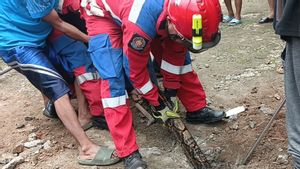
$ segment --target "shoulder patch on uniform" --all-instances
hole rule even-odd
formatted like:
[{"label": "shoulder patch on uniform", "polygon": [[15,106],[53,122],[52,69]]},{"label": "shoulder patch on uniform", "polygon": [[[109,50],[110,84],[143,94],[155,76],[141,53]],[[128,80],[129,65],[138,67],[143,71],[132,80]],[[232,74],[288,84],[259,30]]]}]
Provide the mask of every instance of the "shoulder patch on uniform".
[{"label": "shoulder patch on uniform", "polygon": [[144,37],[137,34],[134,34],[129,42],[129,44],[128,44],[130,48],[131,48],[138,51],[143,51],[147,45],[149,41],[149,40]]}]

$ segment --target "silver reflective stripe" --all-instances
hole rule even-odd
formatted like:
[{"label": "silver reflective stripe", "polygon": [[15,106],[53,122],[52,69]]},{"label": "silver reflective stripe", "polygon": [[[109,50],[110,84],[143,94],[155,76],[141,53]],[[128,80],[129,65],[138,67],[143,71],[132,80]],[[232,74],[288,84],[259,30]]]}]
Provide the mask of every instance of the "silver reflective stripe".
[{"label": "silver reflective stripe", "polygon": [[134,0],[134,1],[129,14],[128,20],[134,23],[136,23],[137,20],[139,16],[143,6],[145,2],[145,0]]},{"label": "silver reflective stripe", "polygon": [[102,98],[103,109],[104,108],[115,108],[119,106],[125,105],[126,103],[126,95],[124,95],[122,96],[110,98]]},{"label": "silver reflective stripe", "polygon": [[149,80],[145,85],[138,89],[137,90],[139,93],[144,94],[148,93],[153,87],[153,85],[150,79]]},{"label": "silver reflective stripe", "polygon": [[14,68],[19,68],[24,71],[29,71],[36,72],[42,74],[43,74],[57,78],[62,79],[64,82],[64,80],[61,75],[56,72],[53,70],[46,67],[41,66],[32,64],[21,64],[15,61],[8,63],[8,65]]},{"label": "silver reflective stripe", "polygon": [[163,60],[162,59],[161,68],[162,69],[170,73],[178,75],[187,74],[185,73],[192,72],[193,70],[192,65],[190,64],[182,66],[176,66],[169,63]]},{"label": "silver reflective stripe", "polygon": [[98,73],[94,73],[88,72],[90,73],[85,73],[81,75],[76,77],[78,83],[81,84],[82,84],[87,81],[91,80],[95,80],[100,79],[100,75],[99,77]]}]

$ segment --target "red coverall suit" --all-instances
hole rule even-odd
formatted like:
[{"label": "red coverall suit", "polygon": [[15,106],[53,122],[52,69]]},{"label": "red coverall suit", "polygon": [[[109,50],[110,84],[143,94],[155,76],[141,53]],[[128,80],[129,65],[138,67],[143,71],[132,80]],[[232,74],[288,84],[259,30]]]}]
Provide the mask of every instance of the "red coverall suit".
[{"label": "red coverall suit", "polygon": [[[101,101],[100,88],[101,81],[100,81],[98,73],[92,64],[90,57],[87,51],[87,47],[81,42],[72,39],[65,35],[61,32],[56,29],[54,29],[48,39],[50,43],[48,44],[50,45],[49,60],[55,65],[62,69],[63,72],[74,74],[75,77],[89,105],[91,115],[95,116],[99,116],[103,113],[103,109]],[[79,9],[79,5],[73,4],[73,0],[64,0],[63,4],[62,4],[60,13],[63,15],[68,13],[70,10]]]},{"label": "red coverall suit", "polygon": [[[91,55],[94,64],[98,70],[101,77],[108,77],[109,71],[108,67],[119,67],[120,62],[125,68],[126,74],[129,76],[135,88],[154,106],[159,106],[157,87],[151,82],[147,68],[148,59],[151,51],[156,59],[161,64],[162,74],[164,77],[164,87],[171,89],[178,89],[177,95],[183,104],[189,112],[198,110],[206,106],[205,94],[198,78],[192,67],[189,53],[185,47],[167,38],[167,33],[165,28],[167,0],[160,0],[156,1],[152,0],[82,0],[81,3],[83,17],[85,18],[89,35],[93,37],[90,42],[96,42],[95,46],[90,44],[90,51],[95,51],[102,47],[102,52],[98,57]],[[129,110],[126,112],[119,111],[126,105],[110,109],[109,113],[114,114],[112,118],[121,119],[125,121],[131,121],[125,125],[131,125],[132,118]],[[103,96],[101,97],[108,98],[112,92],[110,88],[116,84],[106,82],[106,89],[101,88]],[[114,128],[117,133],[124,132],[122,127],[115,125]],[[108,119],[109,114],[104,109],[109,127],[114,119]],[[106,57],[112,57],[109,62],[99,63]],[[131,135],[128,133],[123,133],[123,135]],[[115,136],[115,144],[118,141]],[[93,48],[97,45],[98,49]],[[115,72],[115,69],[110,70]],[[124,83],[120,80],[119,83]],[[132,137],[131,141],[135,140]]]}]

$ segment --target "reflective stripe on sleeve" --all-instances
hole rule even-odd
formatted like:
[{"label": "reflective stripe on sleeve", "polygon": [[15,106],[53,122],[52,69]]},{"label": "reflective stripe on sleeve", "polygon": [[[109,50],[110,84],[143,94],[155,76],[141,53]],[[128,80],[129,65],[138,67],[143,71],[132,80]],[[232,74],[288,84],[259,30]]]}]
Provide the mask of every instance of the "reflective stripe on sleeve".
[{"label": "reflective stripe on sleeve", "polygon": [[161,68],[162,69],[168,72],[173,74],[180,75],[188,73],[193,71],[192,65],[190,64],[182,66],[176,66],[169,63],[163,60],[162,59]]},{"label": "reflective stripe on sleeve", "polygon": [[153,87],[153,85],[150,79],[149,80],[145,85],[138,89],[137,90],[139,93],[144,94],[148,93]]}]

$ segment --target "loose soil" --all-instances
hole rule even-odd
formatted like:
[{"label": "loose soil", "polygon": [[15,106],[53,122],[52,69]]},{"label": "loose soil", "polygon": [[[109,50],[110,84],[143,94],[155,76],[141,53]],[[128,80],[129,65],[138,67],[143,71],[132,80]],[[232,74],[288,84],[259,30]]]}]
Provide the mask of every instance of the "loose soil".
[{"label": "loose soil", "polygon": [[[247,110],[236,117],[230,118],[218,123],[209,125],[187,125],[200,146],[212,163],[213,168],[232,169],[257,169],[292,168],[291,158],[287,156],[287,138],[285,128],[285,108],[282,109],[267,135],[254,152],[250,162],[244,166],[239,164],[265,126],[284,96],[283,75],[276,72],[276,68],[281,65],[280,54],[283,48],[284,44],[274,32],[271,24],[257,25],[259,19],[268,14],[268,8],[267,1],[255,0],[244,0],[242,14],[243,22],[240,26],[230,27],[225,24],[221,24],[222,40],[218,46],[203,53],[194,55],[193,65],[198,74],[206,92],[208,101],[212,107],[227,110],[239,106],[246,106]],[[0,77],[0,128],[0,154],[11,153],[18,144],[27,140],[29,134],[33,132],[42,140],[49,140],[54,144],[49,150],[41,149],[31,155],[21,164],[16,168],[56,169],[60,168],[73,169],[89,168],[77,164],[77,144],[64,127],[60,121],[46,118],[42,115],[43,103],[41,95],[24,77],[13,70]],[[148,163],[150,169],[192,168],[188,163],[181,149],[170,132],[161,124],[157,123],[148,127],[136,108],[132,106],[134,114],[134,123],[141,152]],[[95,129],[90,129],[87,133],[93,140],[101,145],[113,146],[108,132]],[[123,168],[123,163],[108,167],[97,167],[102,169]],[[0,61],[0,69],[4,69],[6,65]],[[224,14],[228,13],[222,3]]]}]

